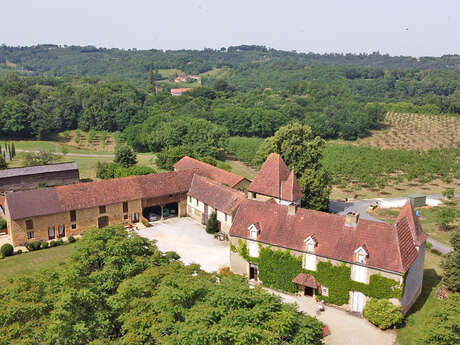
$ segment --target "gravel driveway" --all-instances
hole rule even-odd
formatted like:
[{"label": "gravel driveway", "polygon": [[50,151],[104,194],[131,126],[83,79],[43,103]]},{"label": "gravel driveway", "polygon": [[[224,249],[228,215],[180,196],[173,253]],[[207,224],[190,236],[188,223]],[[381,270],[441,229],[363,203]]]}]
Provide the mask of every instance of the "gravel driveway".
[{"label": "gravel driveway", "polygon": [[139,230],[138,234],[143,237],[153,240],[157,240],[157,246],[162,251],[175,251],[180,255],[181,259],[184,264],[199,263],[202,269],[208,272],[218,271],[222,267],[230,267],[229,256],[229,243],[226,241],[220,241],[205,232],[204,226],[190,218],[185,217],[183,218],[175,218],[160,222],[151,227]]}]

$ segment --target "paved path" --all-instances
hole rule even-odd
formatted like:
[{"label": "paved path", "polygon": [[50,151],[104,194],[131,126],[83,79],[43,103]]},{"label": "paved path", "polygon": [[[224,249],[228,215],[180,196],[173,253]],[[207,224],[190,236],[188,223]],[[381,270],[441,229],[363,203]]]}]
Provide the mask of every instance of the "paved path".
[{"label": "paved path", "polygon": [[[343,310],[329,306],[325,306],[325,311],[321,312],[317,318],[329,327],[331,334],[324,339],[326,344],[333,345],[391,345],[395,343],[396,339],[396,332],[392,330],[383,331],[373,325],[363,318],[351,314]],[[280,296],[285,303],[296,303],[299,310],[308,314],[311,316],[316,317],[317,304],[312,297],[302,296],[295,296],[282,293],[269,289],[265,289],[272,293]]]},{"label": "paved path", "polygon": [[[362,218],[375,221],[382,222],[383,221],[372,216],[367,213],[367,210],[370,205],[378,203],[392,203],[402,206],[409,199],[406,197],[398,197],[394,198],[384,198],[368,199],[352,201],[348,202],[336,201],[331,201],[329,207],[331,212],[339,214],[344,215],[351,211],[358,212]],[[432,244],[433,248],[439,251],[444,254],[448,253],[453,249],[449,246],[429,238],[428,241]],[[434,194],[430,195],[427,195],[427,199],[441,199],[443,195],[439,194]],[[460,193],[455,193],[455,198],[460,197]]]}]

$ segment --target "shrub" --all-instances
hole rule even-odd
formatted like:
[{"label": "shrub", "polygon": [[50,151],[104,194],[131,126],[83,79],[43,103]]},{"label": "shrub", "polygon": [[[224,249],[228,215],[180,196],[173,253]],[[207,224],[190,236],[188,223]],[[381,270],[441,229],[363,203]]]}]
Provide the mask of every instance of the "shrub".
[{"label": "shrub", "polygon": [[68,241],[70,243],[72,243],[76,242],[76,238],[72,236],[69,236]]},{"label": "shrub", "polygon": [[49,243],[45,241],[41,243],[41,247],[44,249],[48,248],[49,247]]},{"label": "shrub", "polygon": [[60,238],[57,242],[58,245],[60,245],[64,244],[64,241],[61,239]]},{"label": "shrub", "polygon": [[20,249],[18,250],[17,250],[15,254],[18,255],[18,254],[22,254],[22,250]]},{"label": "shrub", "polygon": [[34,242],[29,242],[25,245],[28,250],[31,251],[39,250],[41,246],[41,242],[37,241],[32,241]]},{"label": "shrub", "polygon": [[1,258],[9,256],[12,256],[14,252],[14,249],[12,245],[8,243],[6,243],[2,245],[0,249],[0,256]]},{"label": "shrub", "polygon": [[144,226],[149,227],[150,225],[148,221],[144,219],[141,220]]},{"label": "shrub", "polygon": [[7,223],[5,219],[1,218],[0,221],[0,230],[2,230],[6,228],[7,227]]},{"label": "shrub", "polygon": [[206,225],[206,232],[210,234],[214,234],[218,232],[219,232],[219,228],[217,219],[217,215],[216,212],[212,212],[210,216]]},{"label": "shrub", "polygon": [[432,243],[431,243],[427,241],[426,244],[426,249],[431,250],[432,248]]},{"label": "shrub", "polygon": [[365,306],[363,312],[363,316],[369,321],[375,325],[382,329],[387,329],[391,327],[400,323],[403,319],[403,315],[398,307],[394,305],[389,301],[385,299],[370,299]]},{"label": "shrub", "polygon": [[53,240],[54,241],[52,241],[49,243],[50,247],[55,247],[59,245],[58,242],[57,242]]}]

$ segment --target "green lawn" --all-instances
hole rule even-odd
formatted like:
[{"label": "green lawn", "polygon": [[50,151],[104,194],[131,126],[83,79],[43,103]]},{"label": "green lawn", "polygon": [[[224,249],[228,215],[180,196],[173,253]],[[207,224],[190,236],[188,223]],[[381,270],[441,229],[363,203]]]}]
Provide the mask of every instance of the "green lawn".
[{"label": "green lawn", "polygon": [[43,249],[38,251],[28,252],[10,257],[5,258],[0,260],[0,286],[7,284],[9,279],[21,274],[28,274],[43,269],[56,269],[65,262],[70,255],[75,245],[76,244],[67,244],[47,249]]},{"label": "green lawn", "polygon": [[405,326],[397,330],[397,341],[399,345],[416,345],[416,338],[421,334],[430,310],[440,302],[438,299],[434,298],[433,294],[440,285],[442,271],[440,265],[442,259],[440,256],[427,252],[426,254],[424,275],[422,293],[407,315],[405,321]]}]

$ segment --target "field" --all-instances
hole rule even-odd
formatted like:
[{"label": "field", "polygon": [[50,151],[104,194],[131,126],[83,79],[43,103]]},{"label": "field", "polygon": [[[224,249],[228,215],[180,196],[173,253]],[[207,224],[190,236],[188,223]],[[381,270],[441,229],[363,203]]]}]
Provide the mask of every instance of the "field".
[{"label": "field", "polygon": [[[459,228],[460,216],[460,199],[455,199],[449,202],[449,205],[443,205],[435,207],[422,207],[417,209],[420,213],[419,220],[425,232],[433,239],[445,244],[450,245],[449,241],[451,234]],[[455,210],[458,216],[449,227],[448,231],[440,230],[437,222],[439,218],[440,211],[446,208],[450,208]],[[381,219],[388,222],[394,222],[397,218],[401,209],[397,208],[391,209],[386,209],[376,208],[371,214],[377,218]]]},{"label": "field", "polygon": [[371,136],[359,140],[355,143],[369,145],[385,149],[396,149],[419,150],[450,148],[460,148],[460,117],[456,116],[442,115],[417,114],[411,113],[412,114],[388,112],[383,122],[381,130],[373,131]]},{"label": "field", "polygon": [[75,244],[67,244],[56,247],[37,251],[29,252],[5,258],[0,260],[0,286],[7,284],[9,279],[20,274],[28,274],[43,269],[56,269],[69,257]]}]

